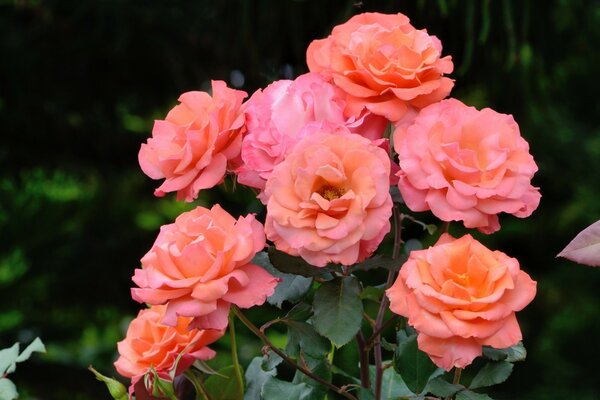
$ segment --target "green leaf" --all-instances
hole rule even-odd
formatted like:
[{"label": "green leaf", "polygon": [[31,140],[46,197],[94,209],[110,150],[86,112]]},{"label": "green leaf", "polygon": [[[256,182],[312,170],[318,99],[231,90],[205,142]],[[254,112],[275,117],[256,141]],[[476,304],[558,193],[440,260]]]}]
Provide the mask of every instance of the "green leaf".
[{"label": "green leaf", "polygon": [[217,374],[217,373],[218,372],[208,365],[205,361],[198,359],[194,361],[193,366],[203,373],[208,375],[212,375]]},{"label": "green leaf", "polygon": [[359,296],[361,291],[360,282],[355,278],[350,276],[348,277],[336,278],[335,280],[323,283],[316,292],[313,303],[314,310],[313,323],[317,332],[331,340],[338,348],[349,342],[356,334],[360,328],[362,320],[363,306]]},{"label": "green leaf", "polygon": [[459,391],[455,398],[455,400],[494,400],[486,394],[482,394],[468,390]]},{"label": "green leaf", "polygon": [[503,361],[514,362],[525,361],[527,354],[527,352],[521,341],[515,345],[505,349],[497,349],[487,346],[483,346],[483,356],[493,361]]},{"label": "green leaf", "polygon": [[235,370],[233,365],[218,370],[218,373],[209,377],[204,384],[205,389],[210,395],[213,400],[238,400],[244,398],[244,394],[240,392],[240,389],[236,381]]},{"label": "green leaf", "polygon": [[357,264],[352,267],[352,271],[357,270],[366,271],[378,268],[383,268],[389,270],[398,270],[403,261],[397,259],[395,260],[390,257],[386,257],[381,255],[375,255]]},{"label": "green leaf", "polygon": [[469,386],[470,389],[474,389],[483,387],[487,387],[504,382],[510,375],[513,369],[513,364],[505,361],[498,362],[491,362],[484,366],[475,376]]},{"label": "green leaf", "polygon": [[288,341],[285,350],[290,356],[297,357],[301,350],[304,353],[314,357],[322,357],[330,351],[330,343],[316,332],[313,326],[305,322],[295,321],[284,321],[288,327]]},{"label": "green leaf", "polygon": [[464,386],[452,384],[440,377],[434,378],[436,379],[431,379],[427,384],[424,390],[425,393],[430,393],[436,396],[444,398],[445,397],[449,397],[453,395],[459,391],[464,389]]},{"label": "green leaf", "polygon": [[7,374],[12,373],[16,369],[16,365],[17,359],[19,355],[19,344],[18,342],[9,348],[4,349],[0,350],[0,376],[3,376]]},{"label": "green leaf", "polygon": [[276,368],[283,360],[281,357],[270,349],[266,352],[262,358],[261,363],[261,368],[265,371],[270,371]]},{"label": "green leaf", "polygon": [[417,340],[417,335],[406,336],[403,331],[399,331],[397,337],[397,346],[394,358],[394,366],[403,379],[406,384],[411,391],[417,394],[421,393],[429,381],[432,374],[439,370],[426,354],[418,349]]},{"label": "green leaf", "polygon": [[[312,372],[326,381],[331,383],[332,376],[331,369],[327,359],[322,357],[318,358],[314,358],[304,354],[300,363],[308,368]],[[296,371],[292,383],[299,384],[304,383],[312,388],[309,399],[323,399],[327,393],[327,389],[319,383],[306,375],[300,371]]]},{"label": "green leaf", "polygon": [[45,347],[40,338],[38,337],[31,342],[21,354],[17,357],[16,362],[22,362],[28,360],[33,352],[38,352],[45,353],[46,351]]},{"label": "green leaf", "polygon": [[309,400],[312,391],[311,387],[304,383],[298,384],[279,380],[273,377],[269,377],[263,384],[261,392],[261,398],[267,400]]},{"label": "green leaf", "polygon": [[384,288],[378,287],[368,286],[361,291],[360,298],[363,300],[370,300],[376,302],[380,302],[381,299],[385,292]]},{"label": "green leaf", "polygon": [[281,272],[272,265],[266,252],[261,252],[256,254],[252,262],[260,266],[276,277],[282,279],[277,285],[273,294],[266,300],[272,305],[281,308],[283,302],[287,300],[288,301],[294,303],[300,300],[310,289],[312,285],[312,278],[291,274]]},{"label": "green leaf", "polygon": [[375,396],[374,395],[370,390],[363,387],[359,387],[356,393],[358,397],[358,400],[375,400]]},{"label": "green leaf", "polygon": [[19,396],[16,387],[12,381],[6,378],[0,378],[0,400],[16,400]]},{"label": "green leaf", "polygon": [[[95,376],[98,381],[104,382],[108,389],[113,399],[118,400],[128,400],[128,392],[126,387],[121,383],[115,379],[107,377],[101,374],[97,371],[91,366],[87,368],[95,375]],[[1,395],[0,399],[4,399]]]},{"label": "green leaf", "polygon": [[313,314],[312,306],[303,302],[297,304],[286,314],[285,319],[292,320],[301,321],[305,321]]},{"label": "green leaf", "polygon": [[260,399],[260,395],[263,385],[269,378],[276,375],[276,370],[265,371],[262,367],[263,361],[263,357],[254,357],[246,370],[245,376],[246,386],[246,391],[244,395],[244,400],[253,400]]},{"label": "green leaf", "polygon": [[281,272],[285,273],[310,277],[321,275],[330,271],[330,269],[326,267],[322,268],[316,267],[309,264],[300,257],[291,256],[283,252],[277,250],[273,247],[269,247],[268,252],[268,257],[272,266]]},{"label": "green leaf", "polygon": [[[395,400],[402,397],[414,397],[415,395],[407,386],[400,375],[392,368],[386,368],[383,373],[382,381],[381,400]],[[370,380],[372,383],[372,391],[374,387],[375,375],[375,366],[369,366]]]}]

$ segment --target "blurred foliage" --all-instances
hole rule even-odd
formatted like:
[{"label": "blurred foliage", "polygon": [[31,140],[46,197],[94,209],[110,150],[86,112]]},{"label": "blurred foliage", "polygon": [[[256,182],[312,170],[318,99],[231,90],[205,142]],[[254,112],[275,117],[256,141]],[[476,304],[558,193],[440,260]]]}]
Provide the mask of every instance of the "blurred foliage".
[{"label": "blurred foliage", "polygon": [[[502,232],[478,239],[519,259],[523,268],[539,282],[537,300],[519,315],[530,356],[494,396],[500,399],[598,398],[600,384],[593,372],[599,358],[600,271],[553,258],[576,233],[600,217],[600,103],[594,98],[600,87],[594,77],[600,61],[600,2],[589,0],[516,1],[455,0],[377,1],[307,0],[121,1],[84,2],[49,0],[1,0],[0,11],[0,347],[41,336],[49,353],[22,366],[13,376],[23,398],[56,399],[106,398],[105,389],[86,368],[90,362],[107,375],[113,375],[116,343],[139,306],[129,298],[130,278],[139,259],[153,243],[158,227],[192,206],[176,203],[172,195],[158,200],[151,195],[157,184],[144,176],[135,159],[140,145],[150,133],[153,119],[162,118],[183,91],[206,89],[212,79],[222,79],[250,93],[275,79],[290,78],[306,71],[305,50],[311,40],[326,36],[333,26],[362,11],[402,12],[410,16],[414,25],[438,36],[454,60],[456,85],[453,95],[477,107],[488,106],[515,116],[540,168],[534,182],[543,193],[541,206],[530,219],[502,218]],[[230,183],[204,195],[197,203],[208,205],[219,202],[234,215],[262,211],[249,189],[232,192]],[[260,351],[260,344],[241,327],[240,356],[245,366]],[[215,346],[221,353],[213,363],[215,369],[228,364],[226,339]],[[269,306],[249,314],[259,322],[268,320],[275,310]],[[272,329],[273,340],[283,347],[286,332]],[[335,354],[342,359],[353,351],[352,342]],[[407,235],[422,235],[421,227],[408,225]]]}]

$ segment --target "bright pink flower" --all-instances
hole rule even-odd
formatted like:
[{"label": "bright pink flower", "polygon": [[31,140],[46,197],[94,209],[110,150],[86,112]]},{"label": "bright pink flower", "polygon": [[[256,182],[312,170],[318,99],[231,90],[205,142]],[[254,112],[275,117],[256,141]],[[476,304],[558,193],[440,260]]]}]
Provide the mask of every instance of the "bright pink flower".
[{"label": "bright pink flower", "polygon": [[394,146],[400,159],[399,189],[407,206],[414,211],[430,210],[443,221],[462,220],[467,228],[476,228],[485,233],[492,233],[500,228],[497,214],[504,212],[523,218],[528,216],[538,207],[541,195],[538,188],[531,186],[531,179],[538,168],[529,152],[529,145],[520,135],[519,128],[512,116],[498,113],[488,108],[479,111],[454,99],[448,99],[423,109],[412,125],[398,127],[394,134]]},{"label": "bright pink flower", "polygon": [[321,122],[335,125],[346,125],[353,133],[358,133],[373,140],[381,139],[387,120],[367,112],[356,118],[347,119],[344,115],[345,100],[343,92],[325,80],[319,73],[309,73],[300,76],[294,80],[281,80],[273,82],[262,91],[258,89],[243,106],[246,118],[247,133],[243,139],[241,155],[244,164],[238,170],[238,181],[245,185],[258,188],[262,190],[274,167],[286,157],[300,139],[306,135],[305,128],[307,124]]},{"label": "bright pink flower", "polygon": [[169,378],[169,372],[175,368],[175,360],[183,353],[176,367],[175,375],[179,375],[192,365],[195,360],[206,360],[214,357],[215,352],[206,346],[216,341],[224,334],[224,330],[208,330],[188,329],[191,318],[180,317],[174,326],[169,326],[161,324],[166,310],[166,306],[154,306],[149,309],[141,310],[136,318],[129,325],[125,339],[118,343],[119,358],[114,364],[118,372],[123,376],[131,379],[130,396],[136,391],[136,397],[147,395],[143,380],[144,375],[152,368],[163,378]]},{"label": "bright pink flower", "polygon": [[140,165],[144,173],[154,179],[167,178],[155,192],[155,196],[163,196],[168,192],[177,192],[177,199],[191,202],[196,198],[200,190],[210,188],[222,181],[229,164],[239,158],[244,124],[244,118],[241,108],[242,101],[247,96],[245,92],[228,88],[223,81],[212,81],[212,98],[208,93],[195,91],[182,94],[179,99],[181,103],[173,108],[164,120],[155,121],[152,136],[146,144],[142,144],[138,157]]},{"label": "bright pink flower", "polygon": [[408,318],[408,323],[418,331],[418,347],[428,354],[436,365],[446,370],[456,367],[463,368],[471,363],[475,357],[481,355],[483,345],[501,349],[516,345],[523,337],[514,313],[521,310],[532,301],[536,293],[536,283],[524,272],[520,270],[518,261],[499,251],[491,251],[469,235],[456,239],[445,233],[434,246],[424,250],[412,251],[408,260],[402,267],[395,283],[386,293],[390,300],[390,309],[395,313]]},{"label": "bright pink flower", "polygon": [[316,132],[301,140],[283,162],[276,166],[266,184],[267,212],[265,227],[268,239],[273,241],[278,249],[292,255],[299,255],[312,265],[321,267],[330,262],[351,265],[368,257],[374,252],[385,235],[390,229],[389,219],[392,209],[392,202],[389,192],[390,161],[386,152],[364,137],[352,133],[333,134],[326,132]]},{"label": "bright pink flower", "polygon": [[179,316],[194,317],[190,326],[205,329],[222,329],[227,326],[229,309],[231,304],[244,308],[260,305],[273,293],[278,280],[260,267],[251,263],[252,257],[266,246],[263,226],[251,215],[236,220],[216,204],[210,210],[200,207],[180,215],[173,224],[163,226],[152,248],[141,260],[143,269],[136,269],[133,280],[140,288],[132,288],[132,297],[137,301],[152,304],[168,304],[163,322],[168,325],[175,325]]},{"label": "bright pink flower", "polygon": [[365,108],[375,114],[384,116],[393,123],[400,120],[409,108],[421,108],[447,97],[453,86],[453,80],[442,76],[453,71],[451,56],[441,57],[442,46],[437,37],[428,35],[426,30],[416,30],[409,22],[409,18],[402,14],[390,15],[376,13],[364,13],[353,17],[345,23],[335,27],[328,38],[312,41],[307,51],[307,63],[310,71],[323,73],[347,94],[346,115],[358,115]]}]

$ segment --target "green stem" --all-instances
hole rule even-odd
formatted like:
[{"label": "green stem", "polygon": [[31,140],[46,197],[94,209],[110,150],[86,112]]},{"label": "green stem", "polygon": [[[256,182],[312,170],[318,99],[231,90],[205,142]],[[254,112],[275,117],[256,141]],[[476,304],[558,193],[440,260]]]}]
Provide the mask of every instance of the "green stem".
[{"label": "green stem", "polygon": [[239,388],[239,393],[244,393],[244,382],[238,357],[237,351],[237,347],[234,322],[235,322],[234,314],[232,311],[229,316],[229,328],[232,358],[236,380],[237,384]]},{"label": "green stem", "polygon": [[188,380],[192,383],[196,392],[195,400],[212,400],[211,396],[207,393],[201,382],[198,379],[194,372],[188,369],[184,374]]},{"label": "green stem", "polygon": [[236,305],[232,305],[232,311],[246,326],[249,329],[267,345],[272,351],[278,355],[289,365],[294,368],[333,391],[350,400],[358,400],[355,396],[345,391],[345,389],[336,386],[320,377],[304,367],[298,364],[282,351],[273,344],[264,333],[249,320]]}]

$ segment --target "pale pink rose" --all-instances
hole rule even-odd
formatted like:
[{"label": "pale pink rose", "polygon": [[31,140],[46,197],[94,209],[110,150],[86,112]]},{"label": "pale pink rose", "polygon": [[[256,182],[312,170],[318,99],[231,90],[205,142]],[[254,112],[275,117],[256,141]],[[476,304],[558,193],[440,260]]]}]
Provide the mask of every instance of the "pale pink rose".
[{"label": "pale pink rose", "polygon": [[163,226],[151,250],[141,259],[142,269],[136,269],[133,280],[140,288],[132,288],[132,297],[137,301],[152,304],[168,304],[163,323],[175,326],[178,316],[193,317],[190,327],[206,329],[222,329],[227,326],[229,309],[231,304],[244,308],[260,305],[273,293],[278,280],[260,267],[251,263],[252,258],[265,247],[265,237],[262,225],[251,215],[236,220],[219,206],[215,205],[210,210],[202,207],[183,213],[171,224]]},{"label": "pale pink rose", "polygon": [[244,127],[244,116],[241,110],[242,101],[247,96],[245,92],[228,88],[223,81],[212,81],[212,96],[204,92],[195,91],[182,94],[179,99],[181,103],[173,108],[167,115],[166,120],[156,120],[151,137],[146,144],[142,144],[138,157],[140,165],[144,173],[154,179],[166,179],[155,191],[156,196],[163,196],[168,192],[177,192],[177,199],[191,202],[196,198],[200,190],[211,188],[222,181],[228,168],[233,169],[237,165],[230,165],[239,158]]},{"label": "pale pink rose", "polygon": [[208,330],[188,329],[191,318],[180,317],[174,326],[160,324],[166,310],[166,306],[154,306],[148,309],[141,310],[138,315],[129,325],[125,339],[117,343],[120,356],[114,364],[118,372],[124,377],[131,378],[130,397],[135,393],[138,398],[149,395],[148,390],[143,383],[143,377],[152,367],[163,378],[170,380],[169,373],[174,369],[177,358],[182,354],[177,364],[175,374],[179,375],[191,366],[195,360],[206,360],[214,357],[215,352],[206,346],[223,336],[225,330]]},{"label": "pale pink rose", "polygon": [[529,152],[529,145],[521,136],[518,126],[512,116],[498,113],[488,108],[479,111],[454,99],[449,99],[422,109],[413,124],[398,127],[394,133],[394,146],[400,161],[399,181],[398,186],[406,204],[413,211],[431,210],[435,216],[444,221],[463,221],[466,228],[476,228],[485,233],[492,233],[500,228],[497,213],[506,212],[522,218],[529,216],[538,207],[541,196],[538,189],[531,185],[531,180],[538,168]]},{"label": "pale pink rose", "polygon": [[328,38],[313,41],[309,46],[307,52],[307,63],[310,71],[322,73],[331,80],[347,94],[345,115],[358,115],[365,108],[375,114],[384,116],[393,123],[400,120],[406,112],[412,108],[418,109],[439,101],[448,96],[453,86],[453,81],[442,75],[452,73],[453,65],[450,56],[441,57],[442,46],[437,37],[429,35],[426,30],[416,30],[409,22],[409,18],[402,14],[389,15],[377,13],[364,13],[353,17],[345,23],[335,27]]},{"label": "pale pink rose", "polygon": [[392,202],[389,192],[390,161],[386,152],[364,137],[347,132],[343,134],[333,134],[326,132],[317,132],[302,139],[284,161],[275,167],[266,184],[267,212],[265,227],[267,238],[275,243],[277,249],[302,258],[314,266],[323,267],[329,262],[351,265],[368,257],[374,252],[390,228],[389,218],[392,211]]},{"label": "pale pink rose", "polygon": [[385,292],[390,300],[390,309],[395,313],[408,318],[408,323],[418,331],[418,348],[427,353],[436,365],[448,371],[454,367],[464,368],[483,352],[481,347],[485,345],[501,349],[515,345],[523,339],[515,314],[529,304],[536,295],[536,282],[520,269],[518,261],[499,251],[490,250],[467,234],[458,240],[444,233],[436,245],[424,250],[412,251],[393,286]]},{"label": "pale pink rose", "polygon": [[286,157],[300,139],[306,135],[305,125],[317,122],[324,122],[334,125],[345,125],[352,131],[374,140],[381,138],[387,123],[385,119],[366,112],[357,117],[345,118],[344,113],[345,102],[343,92],[325,80],[319,73],[309,73],[297,77],[294,81],[288,80],[275,81],[264,89],[256,91],[243,106],[246,118],[247,133],[243,140],[241,154],[243,164],[237,171],[239,183],[262,190],[274,167]]}]

